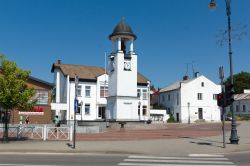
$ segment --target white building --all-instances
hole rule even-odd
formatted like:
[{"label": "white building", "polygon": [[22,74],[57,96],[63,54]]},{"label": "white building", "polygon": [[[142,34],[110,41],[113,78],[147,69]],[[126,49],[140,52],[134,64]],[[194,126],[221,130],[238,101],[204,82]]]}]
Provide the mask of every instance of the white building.
[{"label": "white building", "polygon": [[[109,57],[109,69],[108,67],[109,75],[109,95],[107,98],[107,119],[111,120],[124,121],[137,121],[149,116],[149,90],[150,84],[148,81],[147,87],[139,86],[138,88],[137,62],[137,56],[134,50],[134,41],[137,37],[133,32],[130,26],[123,20],[117,24],[112,33],[109,37],[113,44],[113,49]],[[143,100],[139,102],[138,99],[138,94],[142,93]],[[138,109],[142,110],[142,113],[140,110],[138,114]]]},{"label": "white building", "polygon": [[167,108],[168,112],[170,112],[174,115],[176,122],[187,123],[191,123],[197,121],[220,121],[220,109],[217,105],[217,94],[221,92],[221,86],[214,83],[203,75],[199,76],[197,73],[195,78],[190,79],[186,76],[182,81],[178,81],[160,90],[159,99],[159,103]]},{"label": "white building", "polygon": [[[51,72],[54,72],[55,95],[54,99],[51,104],[51,109],[54,110],[55,114],[59,116],[61,120],[74,120],[74,110],[75,88],[75,75],[77,75],[79,79],[79,82],[77,90],[77,97],[79,104],[78,108],[76,112],[76,120],[100,120],[106,118],[106,111],[108,92],[108,80],[109,76],[105,73],[105,69],[100,67],[92,66],[86,66],[67,64],[63,64],[59,61],[53,64]],[[142,120],[147,119],[148,113],[143,109],[149,107],[148,88],[148,81],[145,77],[138,73],[137,79],[137,83],[138,95],[137,102],[141,103],[140,108],[140,115],[136,109],[136,111],[138,120]]]}]

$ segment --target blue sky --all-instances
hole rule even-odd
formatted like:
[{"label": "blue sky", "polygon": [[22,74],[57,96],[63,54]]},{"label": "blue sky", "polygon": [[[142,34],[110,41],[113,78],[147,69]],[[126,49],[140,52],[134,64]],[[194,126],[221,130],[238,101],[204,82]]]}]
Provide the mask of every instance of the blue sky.
[{"label": "blue sky", "polygon": [[[19,67],[32,71],[32,76],[42,79],[49,82],[53,82],[53,74],[50,72],[52,64],[58,59],[62,59],[62,63],[73,64],[100,66],[104,67],[104,56],[105,52],[110,53],[112,45],[108,38],[116,24],[124,17],[126,22],[130,25],[138,38],[135,43],[135,50],[138,55],[138,71],[150,79],[152,83],[157,87],[162,87],[181,79],[187,72],[191,77],[193,68],[213,81],[219,84],[218,73],[219,66],[224,65],[226,77],[229,72],[228,44],[227,42],[222,46],[216,45],[216,36],[222,30],[227,30],[227,20],[224,0],[217,0],[219,7],[213,11],[208,10],[208,4],[211,0],[128,0],[124,1],[112,0],[0,0],[0,52],[4,54],[7,58],[17,62]],[[233,40],[233,60],[234,74],[243,71],[250,72],[249,58],[250,50],[250,40],[248,34],[240,40]],[[248,26],[244,29],[236,28],[235,34],[244,31],[249,32],[250,20],[249,0],[232,0],[232,24],[235,28],[239,24]],[[187,71],[187,63],[189,67]]]}]

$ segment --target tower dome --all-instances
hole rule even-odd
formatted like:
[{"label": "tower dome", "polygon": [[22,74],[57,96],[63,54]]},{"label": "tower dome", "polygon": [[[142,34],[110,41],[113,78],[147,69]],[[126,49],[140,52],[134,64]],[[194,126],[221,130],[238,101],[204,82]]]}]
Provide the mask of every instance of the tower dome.
[{"label": "tower dome", "polygon": [[137,37],[133,32],[131,28],[124,20],[123,18],[116,26],[113,31],[112,34],[109,35],[109,39],[112,40],[113,37],[117,36],[121,36],[127,38],[133,38],[135,41]]}]

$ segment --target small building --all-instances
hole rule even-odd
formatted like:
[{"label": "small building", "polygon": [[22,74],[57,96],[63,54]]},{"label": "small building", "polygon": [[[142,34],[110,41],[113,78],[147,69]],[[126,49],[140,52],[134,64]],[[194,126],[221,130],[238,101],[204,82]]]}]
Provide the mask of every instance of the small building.
[{"label": "small building", "polygon": [[[53,116],[51,112],[51,105],[50,107],[51,99],[51,91],[53,86],[54,85],[50,83],[31,76],[30,76],[27,83],[28,87],[33,88],[35,89],[36,93],[34,97],[36,100],[37,98],[37,103],[34,107],[33,110],[27,110],[23,111],[17,110],[11,111],[9,115],[9,123],[14,124],[24,124],[27,117],[29,124],[48,124],[52,123],[52,118]],[[0,123],[3,123],[4,112],[3,108],[0,107]]]},{"label": "small building", "polygon": [[214,83],[210,80],[204,76],[196,74],[196,77],[189,79],[186,75],[182,81],[178,81],[160,90],[159,99],[159,104],[165,107],[169,114],[173,114],[176,121],[183,123],[192,123],[198,121],[206,121],[211,122],[215,121],[216,122],[220,121],[220,109],[217,105],[217,94],[221,92],[221,86]]},{"label": "small building", "polygon": [[[244,93],[240,94],[236,94],[234,95],[234,99],[235,101],[233,103],[233,109],[235,113],[235,115],[246,116],[250,116],[250,93]],[[227,112],[230,112],[230,107],[228,107],[226,108]],[[243,91],[246,92],[248,91]]]}]

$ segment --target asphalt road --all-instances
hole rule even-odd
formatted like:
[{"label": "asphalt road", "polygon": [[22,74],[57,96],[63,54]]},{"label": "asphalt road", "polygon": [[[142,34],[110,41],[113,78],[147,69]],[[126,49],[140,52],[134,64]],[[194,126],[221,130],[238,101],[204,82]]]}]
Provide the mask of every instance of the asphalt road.
[{"label": "asphalt road", "polygon": [[225,155],[229,160],[234,162],[236,165],[241,166],[250,166],[250,151],[248,152],[243,152],[228,154]]},{"label": "asphalt road", "polygon": [[214,166],[212,165],[221,166],[250,166],[250,152],[242,152],[240,153],[236,153],[221,155],[210,155],[206,156],[206,154],[202,155],[203,154],[184,156],[169,157],[157,156],[129,155],[117,154],[80,154],[70,153],[66,154],[62,153],[39,153],[35,154],[23,153],[0,153],[0,166],[117,166],[121,165],[134,166],[170,166],[192,166],[198,166],[205,165]]},{"label": "asphalt road", "polygon": [[117,156],[111,155],[113,156],[105,155],[88,155],[68,154],[43,154],[39,153],[41,154],[0,154],[0,166],[30,166],[116,166],[124,157]]}]

